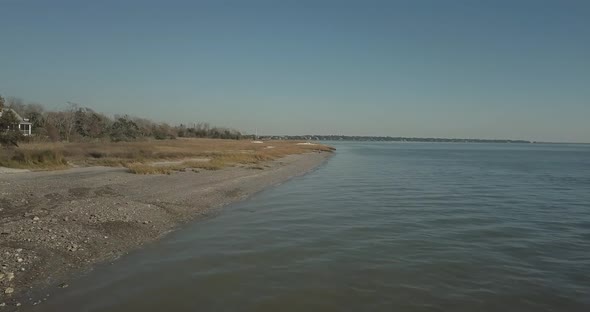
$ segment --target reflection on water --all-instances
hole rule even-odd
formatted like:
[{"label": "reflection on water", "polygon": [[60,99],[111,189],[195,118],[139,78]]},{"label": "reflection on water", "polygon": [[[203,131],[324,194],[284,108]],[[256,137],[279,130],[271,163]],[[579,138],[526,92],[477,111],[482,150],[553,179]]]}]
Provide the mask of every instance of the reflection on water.
[{"label": "reflection on water", "polygon": [[551,145],[429,144],[337,143],[337,155],[315,172],[259,194],[248,201],[228,207],[217,217],[196,223],[143,250],[134,253],[109,266],[103,266],[56,294],[37,309],[51,311],[455,311],[590,311],[590,154],[590,147]]}]

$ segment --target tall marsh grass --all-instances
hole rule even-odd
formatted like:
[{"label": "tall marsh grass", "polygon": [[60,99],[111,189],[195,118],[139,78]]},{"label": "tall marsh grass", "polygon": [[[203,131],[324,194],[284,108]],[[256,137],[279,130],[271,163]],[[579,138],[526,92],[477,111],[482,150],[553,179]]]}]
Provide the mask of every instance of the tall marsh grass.
[{"label": "tall marsh grass", "polygon": [[68,163],[62,152],[58,149],[15,149],[13,150],[5,151],[0,154],[0,166],[6,167],[30,169],[59,169],[67,167]]},{"label": "tall marsh grass", "polygon": [[[322,145],[298,145],[293,141],[270,141],[263,144],[254,144],[246,140],[196,139],[179,139],[175,140],[162,140],[127,142],[61,143],[35,143],[23,144],[18,148],[10,150],[6,149],[0,149],[0,166],[16,168],[45,169],[57,169],[66,167],[68,163],[84,166],[120,166],[129,168],[132,173],[168,173],[186,168],[194,168],[210,170],[216,170],[235,165],[253,165],[266,161],[277,159],[287,155],[304,153],[316,151],[332,151],[333,148]],[[152,166],[150,163],[159,161],[173,161],[178,163],[166,166]]]}]

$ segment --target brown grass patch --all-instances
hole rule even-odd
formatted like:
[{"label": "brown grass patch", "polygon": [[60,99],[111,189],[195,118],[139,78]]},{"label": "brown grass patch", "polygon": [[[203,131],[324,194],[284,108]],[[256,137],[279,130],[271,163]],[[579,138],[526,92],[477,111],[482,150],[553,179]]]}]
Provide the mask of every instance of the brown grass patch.
[{"label": "brown grass patch", "polygon": [[0,166],[4,167],[15,168],[28,169],[49,170],[66,168],[68,164],[67,161],[59,149],[13,149],[9,150],[4,150],[0,155]]},{"label": "brown grass patch", "polygon": [[[65,167],[68,162],[83,166],[121,166],[129,168],[131,172],[144,174],[155,173],[161,173],[165,174],[185,168],[197,168],[211,170],[216,170],[240,164],[253,165],[266,161],[277,159],[287,155],[305,153],[317,151],[334,151],[331,147],[323,145],[297,145],[295,141],[269,141],[262,144],[254,144],[247,140],[193,139],[178,139],[176,140],[162,140],[110,143],[106,142],[86,143],[35,143],[23,144],[18,148],[13,150],[14,155],[8,156],[7,150],[0,150],[0,166],[19,168],[48,169]],[[178,161],[178,164],[162,166],[153,166],[149,163],[158,161]],[[210,161],[190,161],[191,158],[208,158]],[[15,154],[24,155],[15,158]]]}]

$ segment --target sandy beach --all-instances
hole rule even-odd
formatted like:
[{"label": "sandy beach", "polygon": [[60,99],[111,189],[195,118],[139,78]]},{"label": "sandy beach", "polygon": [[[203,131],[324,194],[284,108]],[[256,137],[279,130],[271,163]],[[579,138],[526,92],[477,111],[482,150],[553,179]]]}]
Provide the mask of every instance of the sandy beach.
[{"label": "sandy beach", "polygon": [[262,168],[234,167],[213,171],[191,169],[169,175],[133,175],[124,168],[93,167],[47,172],[20,172],[0,174],[0,302],[5,308],[34,303],[28,301],[30,291],[46,287],[67,287],[68,279],[100,262],[111,261],[144,244],[157,239],[186,222],[216,214],[219,207],[245,198],[268,187],[281,183],[292,177],[306,173],[323,163],[332,154],[327,152],[314,152],[305,154],[293,155],[260,164]]}]

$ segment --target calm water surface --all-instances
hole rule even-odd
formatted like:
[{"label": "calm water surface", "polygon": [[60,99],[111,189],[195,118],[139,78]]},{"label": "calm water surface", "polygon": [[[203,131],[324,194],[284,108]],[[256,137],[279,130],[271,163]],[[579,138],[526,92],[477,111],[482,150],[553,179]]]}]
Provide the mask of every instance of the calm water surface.
[{"label": "calm water surface", "polygon": [[330,161],[314,172],[257,195],[248,201],[225,208],[219,216],[192,224],[161,241],[71,283],[70,287],[53,295],[40,309],[53,311],[590,311],[590,146],[544,145],[334,143],[339,150]]}]

